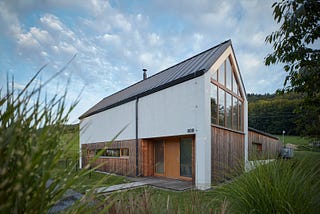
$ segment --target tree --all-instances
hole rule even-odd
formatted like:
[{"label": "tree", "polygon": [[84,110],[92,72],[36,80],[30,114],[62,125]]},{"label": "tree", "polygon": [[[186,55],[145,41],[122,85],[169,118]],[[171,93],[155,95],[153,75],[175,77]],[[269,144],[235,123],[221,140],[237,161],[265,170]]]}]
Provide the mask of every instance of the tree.
[{"label": "tree", "polygon": [[265,64],[268,65],[279,63],[284,63],[284,70],[288,73],[285,80],[283,91],[294,91],[304,95],[305,101],[298,110],[303,110],[301,121],[307,121],[312,120],[313,128],[305,126],[304,123],[299,123],[298,128],[303,130],[304,134],[311,137],[320,137],[320,129],[314,129],[320,126],[320,108],[318,105],[320,98],[320,55],[319,45],[320,29],[320,0],[280,0],[272,5],[274,10],[273,15],[276,22],[281,25],[279,29],[266,37],[266,42],[272,44],[274,51],[265,58]]}]

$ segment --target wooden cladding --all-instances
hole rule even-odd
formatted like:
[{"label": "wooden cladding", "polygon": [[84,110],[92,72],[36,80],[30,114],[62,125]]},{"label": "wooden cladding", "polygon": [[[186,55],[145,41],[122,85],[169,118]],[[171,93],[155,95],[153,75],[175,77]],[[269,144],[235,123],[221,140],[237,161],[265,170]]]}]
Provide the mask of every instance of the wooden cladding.
[{"label": "wooden cladding", "polygon": [[248,144],[249,160],[264,159],[272,159],[277,157],[282,146],[280,140],[276,138],[268,136],[262,133],[257,132],[252,130],[249,130],[248,135]]},{"label": "wooden cladding", "polygon": [[211,144],[212,142],[211,151],[211,170],[212,174],[211,177],[212,183],[220,182],[231,177],[239,171],[243,165],[244,161],[244,140],[245,136],[243,133],[235,132],[222,128],[217,127],[215,126],[211,126]]},{"label": "wooden cladding", "polygon": [[[117,173],[115,174],[134,176],[136,175],[136,140],[129,140],[125,141],[107,142],[96,143],[90,144],[82,144],[82,155],[83,167],[90,163],[90,167],[94,167],[99,166],[97,170],[108,172]],[[100,156],[95,162],[91,162],[91,161],[95,154],[97,150],[104,149],[104,148],[115,149],[120,149],[124,148],[128,149],[129,156],[111,157],[106,157]]]}]

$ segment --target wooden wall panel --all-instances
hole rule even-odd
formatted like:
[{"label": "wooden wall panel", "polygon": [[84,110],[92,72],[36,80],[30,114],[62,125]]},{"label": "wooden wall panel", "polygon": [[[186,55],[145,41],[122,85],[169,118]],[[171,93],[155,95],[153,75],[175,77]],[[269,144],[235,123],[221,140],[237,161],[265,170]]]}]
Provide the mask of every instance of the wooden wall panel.
[{"label": "wooden wall panel", "polygon": [[244,134],[237,132],[230,131],[230,130],[212,126],[211,129],[211,139],[212,143],[211,150],[211,169],[212,175],[211,177],[212,183],[216,183],[222,181],[231,177],[236,173],[243,167],[244,161]]},{"label": "wooden wall panel", "polygon": [[[123,175],[136,176],[136,140],[128,140],[126,141],[104,142],[101,143],[85,144],[82,145],[82,159],[84,168],[88,163],[92,167],[99,166],[98,170]],[[98,158],[93,164],[91,160],[92,160],[97,149],[101,149],[104,148],[129,148],[129,157],[106,157]]]},{"label": "wooden wall panel", "polygon": [[[282,144],[280,140],[264,134],[251,130],[249,130],[248,136],[248,140],[249,160],[264,159],[272,159],[277,157],[280,151]],[[259,153],[253,150],[253,143],[261,144],[262,146],[262,151],[260,152]]]}]

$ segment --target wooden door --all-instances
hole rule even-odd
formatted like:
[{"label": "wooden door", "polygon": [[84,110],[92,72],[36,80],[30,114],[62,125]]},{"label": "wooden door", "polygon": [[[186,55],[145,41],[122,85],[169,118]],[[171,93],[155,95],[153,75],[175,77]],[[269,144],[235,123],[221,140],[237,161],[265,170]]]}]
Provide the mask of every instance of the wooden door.
[{"label": "wooden door", "polygon": [[174,139],[169,139],[165,141],[165,165],[164,163],[165,169],[165,175],[166,177],[175,178],[179,178],[180,176],[180,143],[178,138]]}]

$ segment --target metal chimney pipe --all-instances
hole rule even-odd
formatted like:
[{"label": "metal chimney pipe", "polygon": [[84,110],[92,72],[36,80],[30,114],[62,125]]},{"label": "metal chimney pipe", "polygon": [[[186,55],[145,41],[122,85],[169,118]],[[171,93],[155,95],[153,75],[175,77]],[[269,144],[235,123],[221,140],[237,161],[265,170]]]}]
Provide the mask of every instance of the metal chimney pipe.
[{"label": "metal chimney pipe", "polygon": [[147,79],[147,72],[146,74],[147,70],[148,69],[142,69],[143,71],[143,80]]}]

